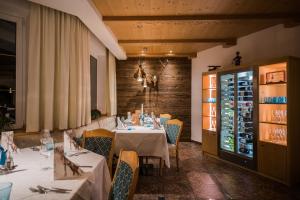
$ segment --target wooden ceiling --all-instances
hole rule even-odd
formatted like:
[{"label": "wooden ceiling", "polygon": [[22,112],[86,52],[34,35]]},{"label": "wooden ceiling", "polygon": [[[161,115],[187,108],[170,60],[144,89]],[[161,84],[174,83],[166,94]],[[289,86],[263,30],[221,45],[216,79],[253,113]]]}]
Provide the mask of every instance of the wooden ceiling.
[{"label": "wooden ceiling", "polygon": [[194,57],[197,52],[222,44],[226,47],[231,46],[236,44],[236,39],[254,32],[282,23],[291,26],[300,24],[300,0],[193,0],[93,0],[97,8],[102,15],[104,21],[111,29],[118,39],[120,44],[124,49],[128,56],[188,56]]}]

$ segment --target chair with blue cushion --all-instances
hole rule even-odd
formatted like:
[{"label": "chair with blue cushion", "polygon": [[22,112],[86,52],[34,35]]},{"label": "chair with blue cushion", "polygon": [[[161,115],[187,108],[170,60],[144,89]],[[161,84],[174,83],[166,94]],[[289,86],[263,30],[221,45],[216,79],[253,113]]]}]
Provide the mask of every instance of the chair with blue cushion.
[{"label": "chair with blue cushion", "polygon": [[109,199],[112,200],[129,200],[133,199],[137,182],[138,181],[139,167],[139,161],[137,153],[134,151],[122,151],[121,149],[118,162],[115,174],[113,179],[112,186],[110,192]]},{"label": "chair with blue cushion", "polygon": [[171,115],[169,114],[160,114],[160,124],[165,127],[166,122],[171,119]]},{"label": "chair with blue cushion", "polygon": [[115,136],[114,132],[104,129],[94,129],[96,130],[85,131],[83,135],[83,148],[103,156],[105,157],[111,174],[112,176],[112,164],[114,149],[114,140]]},{"label": "chair with blue cushion", "polygon": [[177,171],[179,171],[179,157],[178,153],[179,149],[179,143],[180,137],[182,132],[183,122],[177,119],[172,119],[174,120],[169,120],[166,122],[166,126],[165,128],[168,139],[169,147],[169,151],[172,151],[174,148],[176,152],[176,161]]}]

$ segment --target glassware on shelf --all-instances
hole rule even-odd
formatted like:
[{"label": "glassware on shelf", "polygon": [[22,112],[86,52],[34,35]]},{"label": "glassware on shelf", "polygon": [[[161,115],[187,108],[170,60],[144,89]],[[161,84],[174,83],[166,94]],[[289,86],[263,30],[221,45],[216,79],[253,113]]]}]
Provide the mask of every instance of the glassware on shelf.
[{"label": "glassware on shelf", "polygon": [[262,135],[263,133],[262,140],[265,141],[278,144],[286,145],[287,143],[287,130],[285,126],[271,125],[266,125],[263,130]]},{"label": "glassware on shelf", "polygon": [[260,99],[260,103],[265,104],[286,104],[287,102],[287,97],[285,96],[265,96],[258,98]]},{"label": "glassware on shelf", "polygon": [[212,106],[214,107],[211,107],[210,112],[210,116],[215,117],[216,117],[216,107]]},{"label": "glassware on shelf", "polygon": [[216,76],[214,75],[215,76],[210,76],[210,88],[216,88]]},{"label": "glassware on shelf", "polygon": [[262,113],[262,122],[271,123],[286,124],[287,122],[287,110],[279,109],[275,110],[271,109],[273,110],[263,110]]}]

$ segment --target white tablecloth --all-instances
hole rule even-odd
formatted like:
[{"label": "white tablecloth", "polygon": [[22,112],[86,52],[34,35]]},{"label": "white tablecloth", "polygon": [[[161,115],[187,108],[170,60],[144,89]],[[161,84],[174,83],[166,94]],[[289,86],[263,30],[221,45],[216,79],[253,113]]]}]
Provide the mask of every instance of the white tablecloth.
[{"label": "white tablecloth", "polygon": [[[0,182],[11,182],[13,183],[11,195],[11,200],[19,200],[28,199],[33,200],[38,199],[53,200],[80,199],[84,199],[88,200],[93,199],[101,200],[108,199],[108,196],[111,184],[111,180],[108,168],[104,157],[91,152],[89,153],[71,157],[70,160],[76,164],[81,165],[89,165],[93,168],[80,168],[85,172],[91,172],[90,176],[87,178],[72,180],[54,180],[53,158],[53,154],[48,158],[42,155],[38,151],[34,151],[29,148],[21,149],[21,152],[14,155],[14,159],[15,165],[18,165],[17,170],[27,169],[26,170],[5,175],[0,175]],[[36,187],[39,185],[49,188],[53,187],[71,189],[72,191],[66,194],[62,194],[50,192],[45,194],[32,193],[29,189],[29,187]]]},{"label": "white tablecloth", "polygon": [[163,128],[159,130],[154,130],[149,127],[135,126],[131,126],[132,130],[117,130],[119,129],[114,130],[116,134],[115,137],[115,152],[118,156],[120,149],[129,150],[133,150],[137,152],[139,156],[151,156],[160,157],[164,160],[167,167],[170,167],[169,155],[167,139],[165,131]]}]

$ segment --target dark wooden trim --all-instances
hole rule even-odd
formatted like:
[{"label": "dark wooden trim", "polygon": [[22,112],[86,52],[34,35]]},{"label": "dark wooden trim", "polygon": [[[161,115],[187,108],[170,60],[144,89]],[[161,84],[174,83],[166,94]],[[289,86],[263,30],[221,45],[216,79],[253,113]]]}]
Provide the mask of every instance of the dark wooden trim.
[{"label": "dark wooden trim", "polygon": [[196,144],[202,145],[202,142],[197,141],[193,140],[189,141]]},{"label": "dark wooden trim", "polygon": [[237,39],[235,38],[198,38],[194,39],[149,39],[133,40],[127,39],[129,40],[118,40],[119,43],[219,43],[232,44],[236,44]]},{"label": "dark wooden trim", "polygon": [[300,13],[254,13],[252,14],[214,14],[192,15],[172,15],[150,16],[103,16],[103,21],[168,21],[189,20],[254,20],[252,19],[261,20],[266,20],[266,19],[270,20],[287,19],[299,19],[300,17]]}]

